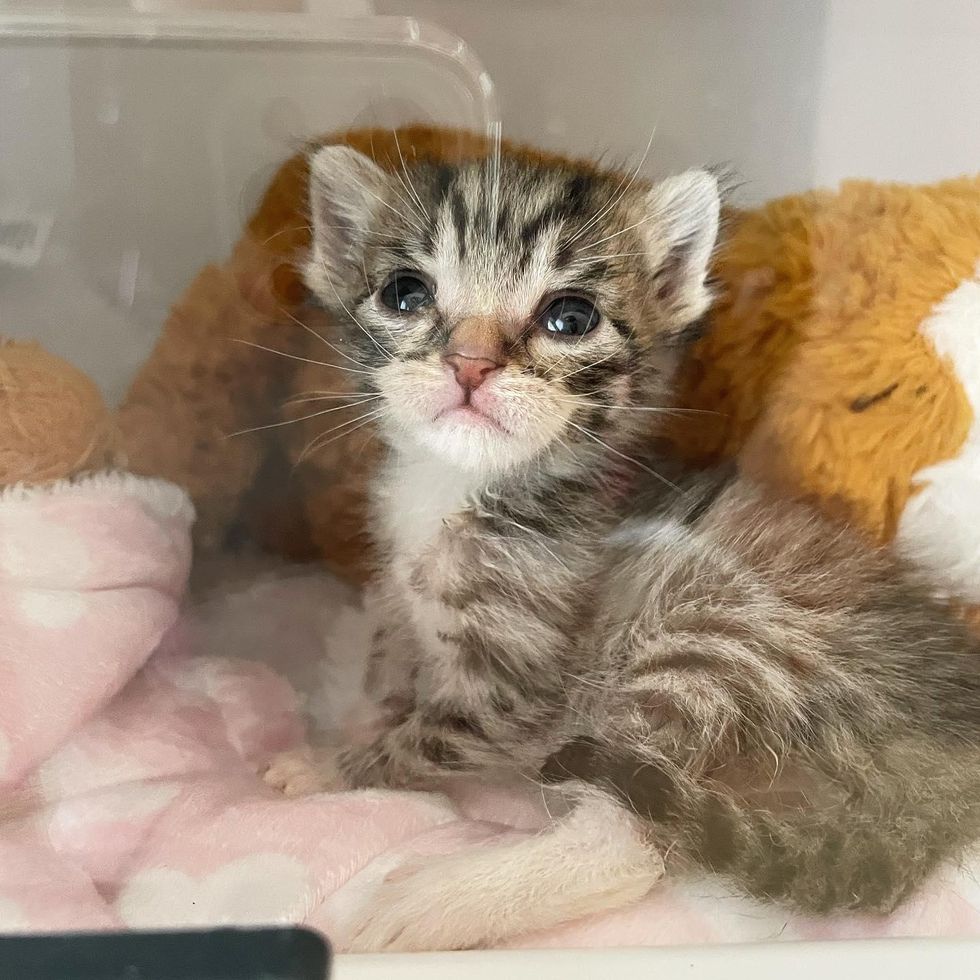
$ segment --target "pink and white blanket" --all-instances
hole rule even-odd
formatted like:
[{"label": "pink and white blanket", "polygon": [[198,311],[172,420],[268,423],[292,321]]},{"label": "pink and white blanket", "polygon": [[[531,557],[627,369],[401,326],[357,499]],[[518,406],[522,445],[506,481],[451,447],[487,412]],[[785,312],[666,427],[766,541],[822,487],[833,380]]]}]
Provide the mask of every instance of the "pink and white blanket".
[{"label": "pink and white blanket", "polygon": [[[548,820],[538,801],[524,792],[472,788],[453,800],[434,794],[362,791],[286,799],[256,775],[278,752],[302,744],[309,714],[326,730],[345,723],[356,700],[368,627],[355,597],[323,575],[274,575],[226,588],[220,596],[182,613],[189,565],[191,508],[181,491],[161,482],[112,475],[38,491],[8,490],[0,496],[0,931],[303,922],[341,940],[351,912],[389,872],[427,851],[474,855],[489,842],[535,834]],[[665,885],[630,909],[522,938],[520,946],[654,945],[766,939],[980,935],[980,887],[968,868],[946,870],[906,909],[889,918],[809,921],[735,897],[718,882],[701,880]],[[304,704],[270,662],[308,691]]]}]

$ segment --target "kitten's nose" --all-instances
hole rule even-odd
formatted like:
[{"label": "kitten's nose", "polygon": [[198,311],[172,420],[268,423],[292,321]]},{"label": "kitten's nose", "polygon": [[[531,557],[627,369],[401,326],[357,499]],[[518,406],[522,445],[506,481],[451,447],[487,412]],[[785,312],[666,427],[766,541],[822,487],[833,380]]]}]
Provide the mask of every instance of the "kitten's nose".
[{"label": "kitten's nose", "polygon": [[502,366],[497,362],[488,358],[467,356],[460,353],[452,353],[444,356],[444,361],[452,367],[457,381],[460,386],[471,391],[479,388],[491,373]]}]

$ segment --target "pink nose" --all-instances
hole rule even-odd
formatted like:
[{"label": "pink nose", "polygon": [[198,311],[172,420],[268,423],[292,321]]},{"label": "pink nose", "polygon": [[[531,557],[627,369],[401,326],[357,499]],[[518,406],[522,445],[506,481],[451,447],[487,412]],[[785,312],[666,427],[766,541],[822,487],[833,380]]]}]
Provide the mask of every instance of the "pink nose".
[{"label": "pink nose", "polygon": [[502,365],[494,361],[486,358],[468,357],[458,353],[454,353],[444,356],[444,361],[452,367],[457,381],[460,386],[471,391],[480,387],[490,374]]}]

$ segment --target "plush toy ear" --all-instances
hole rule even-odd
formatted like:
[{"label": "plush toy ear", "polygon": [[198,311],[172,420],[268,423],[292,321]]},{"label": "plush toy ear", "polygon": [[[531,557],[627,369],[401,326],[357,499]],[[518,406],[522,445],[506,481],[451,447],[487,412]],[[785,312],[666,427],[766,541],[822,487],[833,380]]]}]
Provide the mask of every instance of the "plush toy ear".
[{"label": "plush toy ear", "polygon": [[658,183],[649,190],[645,201],[647,216],[639,227],[644,237],[658,295],[676,326],[682,327],[700,317],[709,306],[711,298],[706,282],[709,264],[718,234],[720,207],[720,196],[717,178],[705,170],[692,170]]},{"label": "plush toy ear", "polygon": [[305,271],[308,286],[326,302],[336,302],[335,290],[345,293],[362,281],[361,260],[362,251],[379,212],[385,208],[389,185],[388,175],[371,160],[348,146],[332,145],[320,149],[310,159],[309,198],[312,233],[312,254]]}]

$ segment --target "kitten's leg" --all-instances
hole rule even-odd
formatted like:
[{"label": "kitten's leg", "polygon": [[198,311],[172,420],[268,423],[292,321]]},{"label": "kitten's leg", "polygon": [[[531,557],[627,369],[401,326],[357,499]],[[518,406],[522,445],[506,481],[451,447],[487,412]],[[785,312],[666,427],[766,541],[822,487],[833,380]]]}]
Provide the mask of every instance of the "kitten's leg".
[{"label": "kitten's leg", "polygon": [[[980,837],[980,794],[976,780],[980,756],[950,760],[941,747],[907,744],[893,748],[890,759],[895,769],[888,772],[873,762],[851,775],[865,784],[860,790],[848,792],[826,777],[811,780],[819,789],[787,804],[778,781],[768,786],[736,784],[695,774],[666,756],[659,758],[648,748],[635,755],[613,746],[580,743],[569,746],[547,762],[546,778],[567,779],[573,775],[605,787],[650,821],[652,839],[682,868],[695,865],[729,879],[735,887],[760,900],[777,902],[819,916],[842,911],[889,913],[909,898],[944,861],[954,861]],[[764,760],[756,759],[746,766],[763,775]]]},{"label": "kitten's leg", "polygon": [[[761,898],[786,901],[813,913],[842,909],[891,910],[946,858],[954,858],[980,835],[980,678],[977,642],[911,583],[889,558],[798,508],[763,507],[748,493],[704,517],[704,528],[649,535],[647,577],[634,564],[613,595],[632,593],[639,611],[624,629],[610,631],[609,715],[593,757],[560,759],[559,774],[610,782],[656,823],[663,845],[733,879],[740,887]],[[787,805],[730,783],[727,776],[737,769],[773,783],[771,797],[778,797],[784,772],[800,769],[818,784],[816,794]]]},{"label": "kitten's leg", "polygon": [[596,912],[618,908],[642,898],[663,874],[663,859],[650,845],[641,822],[609,796],[589,787],[567,784],[551,797],[569,809],[548,831],[517,841],[485,845],[452,855],[422,859],[387,876],[361,907],[339,911],[335,942],[347,952],[411,951],[459,949],[496,945],[526,933],[550,927]]}]

